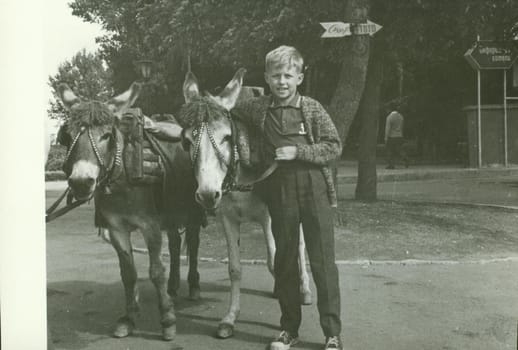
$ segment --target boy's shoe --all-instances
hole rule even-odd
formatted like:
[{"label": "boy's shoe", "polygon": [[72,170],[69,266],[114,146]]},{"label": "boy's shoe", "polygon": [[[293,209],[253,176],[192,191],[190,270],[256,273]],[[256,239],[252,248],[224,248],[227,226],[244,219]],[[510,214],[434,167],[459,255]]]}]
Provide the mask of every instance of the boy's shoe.
[{"label": "boy's shoe", "polygon": [[338,336],[333,336],[331,337],[327,337],[326,339],[326,343],[324,349],[325,350],[343,350],[342,342]]},{"label": "boy's shoe", "polygon": [[282,331],[278,337],[273,341],[270,344],[270,350],[286,350],[290,349],[291,346],[296,344],[299,340],[297,336],[292,336],[289,332],[285,331]]}]

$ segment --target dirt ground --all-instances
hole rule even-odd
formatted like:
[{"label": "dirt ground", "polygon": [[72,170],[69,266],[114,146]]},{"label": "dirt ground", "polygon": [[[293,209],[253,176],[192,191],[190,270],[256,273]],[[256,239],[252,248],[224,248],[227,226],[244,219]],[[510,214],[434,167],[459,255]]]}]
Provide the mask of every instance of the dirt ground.
[{"label": "dirt ground", "polygon": [[[348,349],[412,350],[419,349],[514,349],[516,345],[516,319],[518,315],[517,279],[518,255],[517,212],[490,208],[468,208],[464,206],[413,204],[383,201],[370,205],[344,200],[337,223],[337,258],[354,264],[340,266],[344,339]],[[147,277],[147,255],[136,253],[141,291],[141,314],[138,320],[138,330],[131,338],[117,339],[109,337],[114,321],[122,314],[124,301],[117,260],[112,247],[97,236],[93,224],[93,206],[85,205],[47,225],[48,323],[55,349],[262,349],[277,332],[279,312],[277,303],[271,296],[273,281],[264,265],[249,265],[244,267],[242,291],[242,311],[235,338],[223,341],[213,338],[218,322],[226,310],[229,284],[226,265],[216,262],[200,264],[203,300],[196,302],[187,301],[185,281],[176,302],[178,321],[178,337],[172,342],[161,342],[155,293]],[[323,337],[319,328],[317,308],[313,305],[304,309],[304,321],[301,329],[302,343],[295,348],[319,350]],[[226,256],[224,238],[215,224],[202,232],[200,255],[220,259]],[[242,253],[244,259],[265,259],[264,244],[258,226],[244,226]],[[364,259],[396,262],[403,259],[420,259],[427,264],[366,264],[353,262]],[[47,191],[47,205],[58,195],[59,191]],[[481,260],[513,257],[490,263],[481,263]],[[143,245],[137,237],[134,244]],[[183,266],[182,276],[187,275]]]}]

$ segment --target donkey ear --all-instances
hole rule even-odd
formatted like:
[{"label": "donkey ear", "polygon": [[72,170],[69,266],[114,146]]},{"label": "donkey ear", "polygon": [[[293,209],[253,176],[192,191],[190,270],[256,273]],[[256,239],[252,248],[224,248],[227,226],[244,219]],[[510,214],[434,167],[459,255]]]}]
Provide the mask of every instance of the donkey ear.
[{"label": "donkey ear", "polygon": [[184,98],[187,104],[188,103],[190,102],[194,99],[200,95],[197,78],[195,76],[190,70],[186,74],[185,79],[183,85],[183,90]]},{"label": "donkey ear", "polygon": [[111,111],[118,117],[120,117],[124,111],[131,107],[135,102],[139,95],[142,89],[142,84],[134,82],[127,91],[109,100],[107,104]]},{"label": "donkey ear", "polygon": [[65,108],[69,109],[74,105],[79,102],[80,102],[80,100],[74,93],[67,84],[63,83],[58,86],[57,91],[58,89],[58,94],[65,107]]},{"label": "donkey ear", "polygon": [[242,86],[243,82],[243,78],[246,73],[246,69],[240,68],[235,74],[233,78],[226,86],[222,92],[217,96],[213,97],[216,102],[227,110],[231,110],[235,105],[240,93]]}]

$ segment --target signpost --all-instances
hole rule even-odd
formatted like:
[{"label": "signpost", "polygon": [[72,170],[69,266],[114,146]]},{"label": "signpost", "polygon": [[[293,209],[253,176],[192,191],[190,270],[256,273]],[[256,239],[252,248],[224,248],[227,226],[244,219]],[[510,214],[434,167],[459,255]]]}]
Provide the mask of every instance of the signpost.
[{"label": "signpost", "polygon": [[464,55],[469,64],[476,70],[487,69],[510,69],[518,55],[518,53],[514,50],[511,42],[488,41],[477,41]]},{"label": "signpost", "polygon": [[514,49],[511,42],[493,41],[480,41],[478,37],[476,42],[471,48],[467,50],[464,56],[468,62],[477,72],[477,107],[478,151],[478,166],[482,167],[481,120],[481,70],[504,70],[503,84],[504,94],[504,165],[508,167],[508,158],[507,103],[507,99],[515,99],[507,96],[507,71],[513,64],[518,56],[518,52]]},{"label": "signpost", "polygon": [[372,36],[374,34],[382,28],[382,26],[370,21],[368,19],[366,23],[355,23],[333,22],[320,22],[321,26],[326,30],[321,36],[323,38],[335,38],[348,36],[355,35],[368,35]]}]

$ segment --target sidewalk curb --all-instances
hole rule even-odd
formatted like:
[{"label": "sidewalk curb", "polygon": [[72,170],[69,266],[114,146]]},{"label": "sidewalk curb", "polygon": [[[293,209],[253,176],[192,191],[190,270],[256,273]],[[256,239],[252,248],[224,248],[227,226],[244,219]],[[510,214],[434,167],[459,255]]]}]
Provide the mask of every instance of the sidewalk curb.
[{"label": "sidewalk curb", "polygon": [[457,201],[447,201],[431,200],[423,201],[425,200],[402,199],[395,200],[391,199],[385,199],[381,198],[376,201],[394,202],[401,203],[406,203],[426,205],[432,204],[437,205],[454,206],[458,205],[459,206],[475,207],[500,209],[512,212],[518,211],[518,206],[512,206],[492,204],[480,203],[465,202]]},{"label": "sidewalk curb", "polygon": [[[380,173],[378,170],[377,181],[380,182],[409,181],[426,180],[441,179],[472,178],[498,176],[518,176],[518,167],[510,168],[464,168],[440,169],[405,169],[395,170],[390,173]],[[63,181],[66,180],[65,174],[61,171],[45,171],[45,182]],[[337,179],[338,184],[353,184],[357,182],[357,175],[338,174]],[[345,165],[338,165],[338,172],[340,173],[340,169],[345,167]]]},{"label": "sidewalk curb", "polygon": [[[449,266],[454,265],[483,265],[497,263],[518,263],[518,256],[508,256],[510,257],[492,258],[480,259],[476,260],[472,259],[464,260],[430,260],[414,259],[392,260],[372,260],[368,259],[346,260],[335,260],[336,265],[351,266],[360,266],[364,267],[371,266],[390,266],[411,266],[434,265],[445,265]],[[267,265],[267,261],[264,259],[241,259],[241,265]],[[228,264],[228,258],[219,259],[215,258],[202,257],[198,258],[200,262]],[[147,248],[133,248],[134,253],[148,254]],[[180,261],[188,261],[187,256],[181,254]],[[169,253],[165,252],[161,255],[169,258]]]},{"label": "sidewalk curb", "polygon": [[[478,178],[498,176],[518,176],[518,167],[514,167],[512,168],[486,168],[478,169],[474,168],[452,169],[447,170],[419,169],[411,170],[405,169],[401,169],[402,173],[389,173],[382,174],[378,173],[377,178],[377,182],[413,181],[424,180],[467,178]],[[349,184],[357,182],[357,175],[339,175],[337,176],[338,184]]]}]

